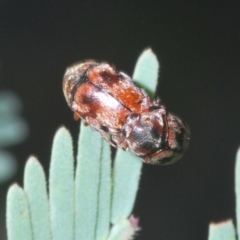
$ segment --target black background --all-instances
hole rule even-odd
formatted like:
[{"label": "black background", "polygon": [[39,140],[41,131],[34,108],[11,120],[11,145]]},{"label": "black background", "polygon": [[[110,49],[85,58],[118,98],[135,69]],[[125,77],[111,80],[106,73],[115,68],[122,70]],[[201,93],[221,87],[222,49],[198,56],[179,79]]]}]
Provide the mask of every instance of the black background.
[{"label": "black background", "polygon": [[[76,142],[80,123],[73,121],[72,114],[63,97],[61,85],[62,77],[66,67],[74,62],[90,58],[107,61],[114,64],[120,69],[131,75],[137,58],[145,48],[151,47],[160,60],[161,68],[158,89],[158,94],[169,109],[183,118],[189,125],[192,133],[190,146],[184,157],[176,164],[164,167],[144,165],[140,188],[133,213],[140,218],[141,230],[137,239],[198,240],[207,238],[209,222],[235,218],[234,169],[236,152],[240,143],[240,23],[240,10],[238,1],[201,1],[197,0],[189,1],[92,1],[88,0],[70,1],[46,1],[42,0],[28,1],[14,1],[0,1],[0,59],[1,63],[0,80],[0,88],[12,90],[20,96],[24,105],[23,115],[29,123],[30,135],[23,144],[9,149],[19,160],[19,171],[14,181],[18,181],[22,186],[23,168],[29,154],[35,154],[48,172],[50,154],[53,135],[59,126],[64,125],[70,130]],[[5,205],[5,192],[11,181],[1,188],[1,206]]]}]

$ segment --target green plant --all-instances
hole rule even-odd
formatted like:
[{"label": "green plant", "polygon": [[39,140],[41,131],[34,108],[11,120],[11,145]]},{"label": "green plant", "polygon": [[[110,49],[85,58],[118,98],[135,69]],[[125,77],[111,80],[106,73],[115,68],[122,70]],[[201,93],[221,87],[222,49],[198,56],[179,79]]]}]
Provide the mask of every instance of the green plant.
[{"label": "green plant", "polygon": [[17,166],[16,161],[13,155],[6,151],[1,149],[9,146],[19,143],[24,140],[27,135],[28,131],[28,127],[25,121],[18,115],[21,111],[22,107],[20,99],[13,93],[9,91],[1,91],[0,94],[0,167],[0,183],[8,180],[15,173]]},{"label": "green plant", "polygon": [[232,221],[233,220],[228,220],[218,223],[211,223],[209,227],[209,233],[208,240],[232,240],[239,239],[239,237],[237,238],[236,236],[236,232],[237,232],[239,236],[240,232],[240,148],[237,153],[236,159],[235,172],[235,184],[236,204],[236,218],[237,222],[236,231]]},{"label": "green plant", "polygon": [[[47,188],[45,175],[42,166],[35,157],[31,156],[28,160],[25,168],[23,188],[15,184],[10,187],[7,197],[7,228],[9,240],[60,240],[64,239],[87,240],[123,240],[132,239],[138,230],[138,219],[131,214],[135,200],[142,167],[142,161],[131,153],[118,149],[113,164],[110,157],[110,146],[102,139],[98,133],[81,124],[81,133],[79,137],[76,169],[74,171],[74,162],[72,138],[67,129],[63,127],[58,130],[54,138],[52,150],[49,179],[49,191]],[[236,158],[235,176],[236,210],[237,225],[236,230],[231,219],[223,222],[210,224],[208,240],[237,240],[236,232],[240,233],[240,148]],[[157,83],[159,65],[155,56],[149,48],[139,57],[134,71],[133,78],[139,85],[145,88],[149,95],[153,96]],[[8,111],[18,109],[16,102],[12,99],[13,103],[0,101],[0,112],[6,112],[8,117]],[[0,132],[3,125],[0,118]],[[9,108],[8,104],[12,104],[13,108]],[[0,144],[2,139],[0,133]]]},{"label": "green plant", "polygon": [[[76,161],[76,169],[74,172],[74,161],[72,140],[69,132],[63,127],[58,130],[54,138],[51,158],[49,178],[49,191],[47,191],[45,174],[40,164],[35,157],[30,157],[27,162],[24,174],[24,187],[22,188],[15,184],[9,188],[7,198],[7,228],[9,240],[48,240],[52,239],[57,240],[67,239],[86,240],[102,239],[113,240],[120,240],[129,239],[133,237],[138,229],[138,219],[133,217],[131,214],[135,200],[142,167],[142,161],[131,153],[118,150],[112,166],[112,162],[110,156],[110,146],[101,138],[100,134],[81,124],[81,132],[78,143],[78,151]],[[133,78],[141,86],[146,85],[146,89],[152,97],[157,84],[158,70],[159,66],[155,56],[149,48],[142,54],[138,60],[134,71]],[[150,81],[146,83],[146,79]]]}]

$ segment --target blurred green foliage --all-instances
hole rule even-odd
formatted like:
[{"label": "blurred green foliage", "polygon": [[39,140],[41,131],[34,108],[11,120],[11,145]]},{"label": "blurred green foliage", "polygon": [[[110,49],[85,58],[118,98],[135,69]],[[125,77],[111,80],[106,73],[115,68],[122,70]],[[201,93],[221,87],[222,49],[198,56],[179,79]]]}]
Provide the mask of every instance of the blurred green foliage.
[{"label": "blurred green foliage", "polygon": [[0,183],[4,182],[11,178],[15,172],[17,168],[17,163],[15,157],[10,153],[2,149],[9,146],[17,144],[24,140],[28,134],[28,127],[26,122],[20,115],[22,109],[22,105],[20,100],[13,92],[7,91],[1,91],[0,94]]}]

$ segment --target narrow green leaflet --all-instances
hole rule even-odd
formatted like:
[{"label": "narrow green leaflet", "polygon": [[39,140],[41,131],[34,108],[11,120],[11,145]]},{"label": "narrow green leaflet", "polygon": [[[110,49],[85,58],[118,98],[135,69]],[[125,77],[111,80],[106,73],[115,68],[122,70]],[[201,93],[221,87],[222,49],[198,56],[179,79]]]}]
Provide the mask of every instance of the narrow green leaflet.
[{"label": "narrow green leaflet", "polygon": [[1,114],[5,116],[7,115],[11,115],[19,112],[22,110],[22,106],[21,101],[17,95],[14,92],[10,91],[9,91],[4,90],[0,91],[0,110]]},{"label": "narrow green leaflet", "polygon": [[104,239],[108,236],[110,227],[110,220],[111,198],[111,157],[110,146],[106,141],[102,140],[102,147],[100,163],[99,189],[98,192],[99,192],[98,199],[97,223],[96,228],[96,240],[100,240]]},{"label": "narrow green leaflet", "polygon": [[114,163],[113,176],[113,192],[112,201],[111,222],[114,224],[118,223],[120,220],[128,218],[132,211],[134,204],[138,188],[140,177],[142,166],[142,160],[138,157],[129,152],[124,151],[120,149],[117,152],[116,158]]},{"label": "narrow green leaflet", "polygon": [[52,150],[49,181],[50,214],[52,233],[52,239],[54,240],[73,239],[74,231],[74,164],[73,151],[72,140],[68,131],[62,126],[57,132],[54,138]]},{"label": "narrow green leaflet", "polygon": [[99,133],[93,130],[89,127],[85,127],[83,123],[81,123],[81,133],[79,138],[78,149],[77,163],[75,183],[75,240],[94,240],[96,232],[98,198],[99,190],[100,168],[102,149],[102,139]]},{"label": "narrow green leaflet", "polygon": [[7,230],[8,240],[33,240],[33,236],[30,219],[29,209],[28,202],[26,194],[22,188],[20,188],[17,184],[13,184],[8,191],[7,198]]},{"label": "narrow green leaflet", "polygon": [[26,164],[24,176],[24,189],[28,197],[32,228],[33,232],[34,240],[51,240],[50,225],[49,206],[47,194],[45,175],[42,167],[35,157],[30,157]]},{"label": "narrow green leaflet", "polygon": [[231,220],[226,221],[221,223],[214,223],[210,224],[209,231],[209,233],[208,240],[235,240],[236,238],[236,236],[234,226]]},{"label": "narrow green leaflet", "polygon": [[133,76],[133,80],[138,83],[141,87],[145,89],[151,98],[153,98],[154,94],[155,93],[158,81],[156,80],[158,79],[159,65],[156,55],[154,54],[150,48],[144,51],[140,56],[137,61],[134,71]]},{"label": "narrow green leaflet", "polygon": [[[220,223],[214,223],[210,224],[209,229],[209,233],[208,240],[235,240],[236,238],[236,234],[234,226],[232,220],[228,220]],[[240,230],[240,148],[237,153],[236,159],[235,172],[235,184],[236,204],[236,209],[237,227],[237,232],[239,236]]]},{"label": "narrow green leaflet", "polygon": [[28,128],[26,122],[19,116],[0,116],[0,146],[2,147],[6,147],[10,145],[16,144],[20,142],[26,138],[28,132]]},{"label": "narrow green leaflet", "polygon": [[236,202],[236,211],[237,227],[237,232],[240,237],[240,149],[239,147],[236,157],[235,174],[235,186]]},{"label": "narrow green leaflet", "polygon": [[122,219],[119,223],[115,224],[111,230],[109,237],[108,236],[107,240],[126,240],[133,239],[132,237],[135,235],[137,228],[133,225],[129,219]]},{"label": "narrow green leaflet", "polygon": [[20,117],[19,113],[22,109],[22,105],[20,100],[13,92],[7,91],[0,91],[0,146],[2,147],[6,147],[11,145],[16,144],[24,140],[28,133],[28,127],[25,121]]},{"label": "narrow green leaflet", "polygon": [[[118,148],[116,158],[114,162],[113,177],[113,194],[111,216],[111,222],[116,223],[122,219],[126,218],[131,214],[132,210],[135,200],[138,188],[139,182],[142,166],[142,160],[138,157],[129,152],[125,152]],[[156,89],[157,84],[159,64],[155,55],[150,49],[146,49],[141,55],[138,60],[134,70],[133,79],[141,86],[148,90],[148,92],[152,97]]]}]

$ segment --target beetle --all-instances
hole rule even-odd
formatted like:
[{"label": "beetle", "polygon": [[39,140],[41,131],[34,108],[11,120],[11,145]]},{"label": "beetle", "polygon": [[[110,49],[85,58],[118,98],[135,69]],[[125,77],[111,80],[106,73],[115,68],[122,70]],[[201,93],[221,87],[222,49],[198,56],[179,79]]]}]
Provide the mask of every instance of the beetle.
[{"label": "beetle", "polygon": [[145,163],[165,165],[170,164],[180,159],[188,147],[190,132],[188,126],[183,123],[181,119],[168,111],[158,98],[152,101],[144,89],[138,87],[128,75],[118,70],[111,65],[105,62],[97,62],[93,60],[90,60],[68,67],[63,78],[63,92],[68,105],[74,113],[74,120],[82,118],[86,125],[90,125],[94,129],[99,132],[104,139],[114,147],[132,151],[133,153],[142,158]]}]

